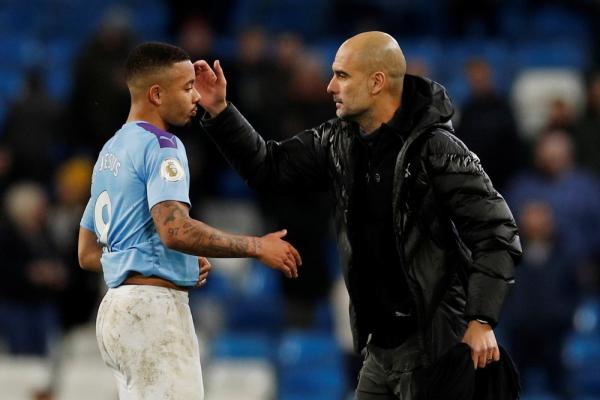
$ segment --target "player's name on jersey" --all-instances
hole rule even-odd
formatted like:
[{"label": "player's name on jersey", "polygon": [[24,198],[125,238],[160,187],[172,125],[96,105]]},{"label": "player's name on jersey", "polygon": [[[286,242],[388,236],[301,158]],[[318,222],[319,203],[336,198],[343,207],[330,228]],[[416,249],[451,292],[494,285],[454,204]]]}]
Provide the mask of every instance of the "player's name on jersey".
[{"label": "player's name on jersey", "polygon": [[117,157],[112,153],[105,153],[100,160],[99,167],[98,171],[106,171],[111,172],[116,177],[119,172],[119,168],[121,164]]}]

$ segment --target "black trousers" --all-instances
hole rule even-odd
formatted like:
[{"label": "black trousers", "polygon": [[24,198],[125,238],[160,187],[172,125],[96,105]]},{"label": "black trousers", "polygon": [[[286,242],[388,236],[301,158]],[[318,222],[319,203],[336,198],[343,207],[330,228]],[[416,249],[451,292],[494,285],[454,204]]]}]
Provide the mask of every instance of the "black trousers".
[{"label": "black trousers", "polygon": [[366,350],[366,355],[359,376],[359,380],[356,392],[355,400],[418,400],[419,390],[414,371],[423,365],[423,352],[419,346],[415,334],[398,347],[390,349],[384,349],[369,343]]}]

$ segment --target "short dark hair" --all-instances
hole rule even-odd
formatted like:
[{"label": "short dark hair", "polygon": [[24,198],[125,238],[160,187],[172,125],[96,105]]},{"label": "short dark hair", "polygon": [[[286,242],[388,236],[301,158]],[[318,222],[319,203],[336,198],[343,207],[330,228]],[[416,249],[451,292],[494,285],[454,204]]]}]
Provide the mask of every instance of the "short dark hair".
[{"label": "short dark hair", "polygon": [[125,64],[125,78],[128,83],[133,79],[141,75],[154,72],[159,69],[170,66],[175,63],[190,60],[189,54],[184,50],[176,46],[164,43],[156,42],[146,42],[135,47],[130,53]]}]

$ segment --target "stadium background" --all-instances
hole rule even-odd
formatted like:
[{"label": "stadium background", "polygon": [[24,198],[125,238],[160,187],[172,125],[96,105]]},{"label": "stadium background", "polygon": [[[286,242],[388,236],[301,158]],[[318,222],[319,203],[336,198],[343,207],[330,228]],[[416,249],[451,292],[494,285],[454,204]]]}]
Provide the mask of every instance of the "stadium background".
[{"label": "stadium background", "polygon": [[[121,66],[130,47],[143,40],[164,40],[185,47],[195,59],[221,59],[229,84],[229,97],[264,136],[280,139],[332,117],[335,108],[325,89],[337,46],[350,35],[365,30],[383,30],[395,36],[406,55],[410,72],[430,77],[446,86],[457,109],[454,124],[458,134],[480,157],[488,173],[509,202],[519,222],[526,255],[517,273],[518,285],[511,295],[496,335],[521,365],[525,400],[600,399],[600,191],[597,180],[600,169],[600,2],[596,0],[553,1],[531,0],[432,0],[416,2],[405,0],[254,0],[188,1],[132,0],[0,0],[0,303],[0,399],[117,399],[113,378],[98,356],[93,321],[104,287],[99,276],[79,271],[76,258],[76,231],[89,191],[90,169],[101,145],[125,121],[129,101]],[[191,160],[193,216],[225,230],[256,234],[285,226],[304,257],[301,281],[285,283],[279,275],[248,260],[216,260],[207,286],[190,295],[201,346],[207,399],[349,400],[360,360],[350,352],[346,294],[340,281],[335,246],[327,220],[328,200],[322,196],[266,197],[250,192],[222,160],[216,149],[200,132],[178,131]]]}]

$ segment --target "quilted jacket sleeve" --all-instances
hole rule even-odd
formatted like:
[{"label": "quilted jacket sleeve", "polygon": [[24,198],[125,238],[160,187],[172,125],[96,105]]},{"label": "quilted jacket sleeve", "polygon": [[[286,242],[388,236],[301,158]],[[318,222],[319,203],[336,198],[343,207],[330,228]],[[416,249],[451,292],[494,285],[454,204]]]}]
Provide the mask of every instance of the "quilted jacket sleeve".
[{"label": "quilted jacket sleeve", "polygon": [[495,325],[498,321],[502,307],[510,285],[514,283],[514,265],[521,256],[521,247],[517,226],[504,198],[494,189],[478,158],[458,139],[448,132],[438,131],[428,142],[426,149],[426,161],[434,190],[445,211],[449,213],[461,239],[471,251],[472,261],[469,267],[468,293],[466,314],[467,318],[485,318]]},{"label": "quilted jacket sleeve", "polygon": [[316,128],[303,131],[289,139],[280,142],[272,141],[265,141],[233,105],[229,104],[227,108],[213,119],[204,119],[202,123],[203,127],[220,150],[230,164],[249,186],[264,191],[280,193],[291,193],[305,190],[316,191],[326,191],[329,183],[326,156],[326,148],[324,133],[328,128],[329,122]]}]

